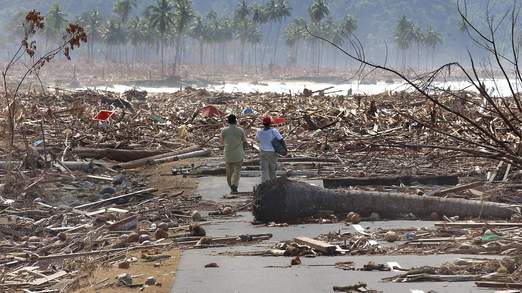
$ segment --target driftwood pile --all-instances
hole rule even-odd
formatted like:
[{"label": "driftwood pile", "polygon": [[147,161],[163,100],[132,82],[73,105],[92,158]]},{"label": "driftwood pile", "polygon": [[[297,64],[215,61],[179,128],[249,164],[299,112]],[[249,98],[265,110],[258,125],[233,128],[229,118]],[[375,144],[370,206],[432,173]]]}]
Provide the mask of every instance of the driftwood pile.
[{"label": "driftwood pile", "polygon": [[[343,178],[392,175],[412,177],[442,175],[463,177],[472,176],[489,181],[486,185],[464,189],[459,192],[445,189],[459,187],[463,184],[438,190],[421,187],[421,191],[427,195],[438,196],[437,202],[455,203],[441,197],[465,195],[482,200],[467,216],[488,216],[490,211],[494,217],[508,218],[515,212],[497,204],[483,204],[486,199],[512,204],[521,202],[516,193],[519,185],[502,183],[509,197],[500,197],[489,189],[500,181],[517,178],[520,174],[512,166],[487,159],[462,157],[461,149],[469,145],[448,142],[445,136],[426,129],[410,117],[437,122],[442,131],[450,133],[467,131],[446,117],[440,116],[420,97],[401,93],[371,97],[327,97],[320,95],[235,94],[215,93],[188,88],[177,93],[151,96],[139,91],[130,91],[122,95],[96,91],[71,92],[58,90],[52,95],[28,94],[20,98],[19,111],[16,116],[18,132],[13,153],[0,152],[0,290],[41,289],[52,286],[74,288],[81,271],[102,263],[114,263],[123,259],[127,250],[173,247],[209,247],[270,238],[271,235],[244,235],[222,238],[205,237],[204,229],[192,224],[193,209],[209,204],[211,210],[226,210],[212,203],[204,203],[196,197],[184,194],[180,191],[160,193],[146,184],[146,180],[127,170],[194,157],[222,154],[218,141],[219,130],[225,125],[225,117],[211,113],[235,113],[251,141],[263,115],[286,120],[277,127],[285,136],[290,153],[285,164],[302,175],[313,177]],[[295,239],[285,247],[309,247],[311,251],[327,254],[350,251],[356,254],[384,252],[385,247],[374,247],[373,239],[366,237],[333,246],[311,239]],[[113,115],[105,122],[92,119],[102,110],[114,111]],[[399,180],[396,189],[417,188]],[[256,149],[248,149],[248,160],[255,161]],[[508,132],[498,129],[498,137],[509,139]],[[204,169],[191,166],[191,170],[205,175]],[[218,111],[201,112],[207,106],[215,107]],[[496,246],[508,249],[499,237]],[[215,166],[205,172],[217,172],[219,165]],[[0,119],[0,127],[5,129],[7,123]],[[422,210],[421,216],[429,215],[432,211]],[[249,204],[231,209],[248,208]],[[450,103],[452,98],[440,97]],[[519,253],[516,246],[512,253]],[[378,211],[385,217],[385,211]]]}]

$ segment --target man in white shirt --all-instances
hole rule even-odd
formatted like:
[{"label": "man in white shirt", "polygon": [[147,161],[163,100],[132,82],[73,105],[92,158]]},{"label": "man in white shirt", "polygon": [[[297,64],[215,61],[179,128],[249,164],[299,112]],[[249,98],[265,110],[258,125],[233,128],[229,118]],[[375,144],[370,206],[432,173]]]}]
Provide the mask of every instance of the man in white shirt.
[{"label": "man in white shirt", "polygon": [[272,180],[276,178],[277,164],[277,155],[273,146],[271,142],[275,139],[280,140],[284,139],[277,129],[271,127],[272,122],[270,117],[263,117],[263,128],[258,130],[256,134],[256,139],[260,145],[260,163],[262,176],[261,181],[262,183],[266,181]]}]

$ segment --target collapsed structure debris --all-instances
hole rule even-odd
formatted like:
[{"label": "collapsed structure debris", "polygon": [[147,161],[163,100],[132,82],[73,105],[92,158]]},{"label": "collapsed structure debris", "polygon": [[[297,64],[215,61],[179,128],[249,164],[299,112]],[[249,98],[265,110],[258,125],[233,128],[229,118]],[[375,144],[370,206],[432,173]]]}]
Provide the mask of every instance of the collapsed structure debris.
[{"label": "collapsed structure debris", "polygon": [[[453,216],[507,219],[518,214],[514,205],[522,202],[517,192],[520,186],[516,181],[518,171],[488,159],[443,161],[458,152],[457,148],[426,151],[415,147],[390,148],[386,141],[407,139],[437,143],[444,139],[436,133],[424,131],[394,110],[420,102],[409,94],[380,95],[376,104],[363,99],[358,104],[352,97],[309,97],[297,95],[213,93],[187,88],[174,94],[153,96],[140,94],[138,99],[106,92],[86,91],[77,92],[59,91],[51,96],[28,94],[19,100],[22,107],[19,122],[28,142],[27,147],[20,143],[14,156],[2,154],[0,165],[1,210],[0,215],[0,265],[7,274],[0,283],[5,288],[35,290],[56,286],[75,288],[84,274],[98,266],[132,267],[135,263],[125,255],[130,251],[144,251],[137,256],[139,262],[160,262],[169,256],[163,252],[173,248],[196,249],[248,243],[270,239],[272,234],[257,233],[219,237],[208,236],[204,228],[206,221],[234,216],[253,207],[258,220],[274,223],[268,227],[288,226],[280,222],[292,222],[311,216],[316,218],[311,222],[328,223],[347,221],[358,231],[352,235],[342,233],[315,237],[297,237],[291,241],[279,244],[260,255],[314,256],[338,254],[363,255],[427,253],[503,253],[511,256],[519,252],[514,232],[502,231],[517,226],[493,226],[497,237],[481,232],[466,233],[465,229],[480,230],[485,226],[457,228],[460,222],[445,222],[433,230],[386,230],[373,232],[356,225],[361,221],[388,219],[413,213],[418,217],[454,220]],[[239,120],[251,141],[259,117],[248,109],[286,119],[278,126],[288,142],[291,156],[279,159],[280,175],[322,179],[325,185],[335,181],[351,186],[348,190],[332,191],[280,178],[273,186],[261,185],[255,190],[255,202],[249,192],[235,196],[242,202],[225,204],[203,200],[191,192],[193,186],[184,186],[187,177],[224,174],[217,134],[224,123],[219,115],[200,115],[210,98],[220,99],[213,107],[221,112],[244,112]],[[249,148],[241,176],[258,176],[259,170],[256,149]],[[174,163],[162,176],[173,185],[166,188],[152,182],[164,163]],[[114,112],[105,122],[91,119],[100,111],[107,109]],[[413,105],[417,115],[429,115],[422,107]],[[340,262],[334,267],[353,270],[353,265]],[[144,285],[150,276],[144,276],[133,284]],[[364,199],[353,205],[351,197],[357,195]],[[269,104],[278,102],[283,109],[272,109]],[[118,282],[105,281],[102,286],[117,286]],[[392,233],[395,238],[392,246],[388,245]],[[219,113],[210,108],[203,113]],[[474,238],[486,236],[481,242]],[[366,109],[371,105],[372,115]]]}]

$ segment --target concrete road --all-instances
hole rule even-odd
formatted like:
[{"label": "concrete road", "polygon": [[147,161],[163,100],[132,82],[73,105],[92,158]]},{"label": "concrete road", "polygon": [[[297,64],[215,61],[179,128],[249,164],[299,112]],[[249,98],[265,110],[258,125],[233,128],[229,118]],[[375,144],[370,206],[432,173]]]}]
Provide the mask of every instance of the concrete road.
[{"label": "concrete road", "polygon": [[[374,272],[344,271],[333,266],[336,262],[353,261],[358,268],[372,260],[377,263],[397,262],[404,268],[427,265],[437,265],[466,256],[452,255],[405,256],[347,256],[303,258],[302,265],[289,267],[291,257],[229,256],[235,252],[265,251],[278,241],[291,239],[297,236],[315,237],[320,234],[341,230],[353,229],[343,223],[294,225],[287,227],[277,227],[255,226],[250,223],[254,219],[250,213],[241,213],[236,217],[204,226],[210,236],[220,236],[246,234],[273,233],[273,239],[251,246],[240,246],[210,249],[184,251],[178,268],[176,280],[172,292],[179,293],[214,292],[241,292],[256,293],[279,292],[298,292],[302,293],[333,292],[332,286],[345,286],[363,282],[367,283],[368,287],[388,293],[401,292],[413,292],[410,290],[434,291],[442,293],[488,292],[474,286],[473,282],[451,283],[444,282],[440,283],[427,282],[423,283],[393,283],[383,282],[382,278],[399,274],[395,272]],[[223,194],[229,193],[224,178],[218,177],[200,178],[199,193],[205,199],[220,201]],[[414,227],[431,226],[433,222],[413,221],[383,221],[381,222],[364,222],[360,224],[366,227],[375,228]],[[258,182],[260,178],[242,178],[240,191],[251,191],[253,186]],[[207,263],[217,263],[219,268],[203,268]],[[319,185],[321,182],[312,182]]]}]

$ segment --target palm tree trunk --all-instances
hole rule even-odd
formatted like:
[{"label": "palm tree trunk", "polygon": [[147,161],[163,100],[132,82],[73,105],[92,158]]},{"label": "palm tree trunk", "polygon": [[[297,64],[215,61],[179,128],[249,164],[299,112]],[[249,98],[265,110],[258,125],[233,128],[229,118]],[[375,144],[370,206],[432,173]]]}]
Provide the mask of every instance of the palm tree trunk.
[{"label": "palm tree trunk", "polygon": [[203,49],[204,49],[203,45],[203,41],[201,40],[199,40],[199,65],[203,65]]},{"label": "palm tree trunk", "polygon": [[428,217],[434,212],[441,215],[458,216],[465,218],[481,216],[492,219],[509,219],[515,212],[509,205],[484,201],[438,197],[434,196],[420,196],[400,193],[351,190],[328,190],[302,182],[292,181],[285,178],[281,178],[261,184],[256,190],[253,213],[258,221],[267,222],[273,221],[280,222],[296,222],[303,218],[316,215],[318,210],[329,210],[337,214],[345,214],[349,212],[357,212],[365,216],[369,215],[373,212],[378,212],[382,217],[395,218],[412,213],[419,217]]},{"label": "palm tree trunk", "polygon": [[163,79],[164,75],[164,41],[163,34],[162,34],[160,42],[160,51],[161,59],[161,76]]},{"label": "palm tree trunk", "polygon": [[241,40],[240,49],[240,60],[241,68],[241,72],[243,72],[244,66],[244,57],[245,41],[243,40]]},{"label": "palm tree trunk", "polygon": [[279,22],[278,24],[275,41],[274,44],[274,50],[272,64],[274,64],[275,66],[277,59],[278,45],[279,37],[280,39],[280,34],[282,23],[283,22]]}]

